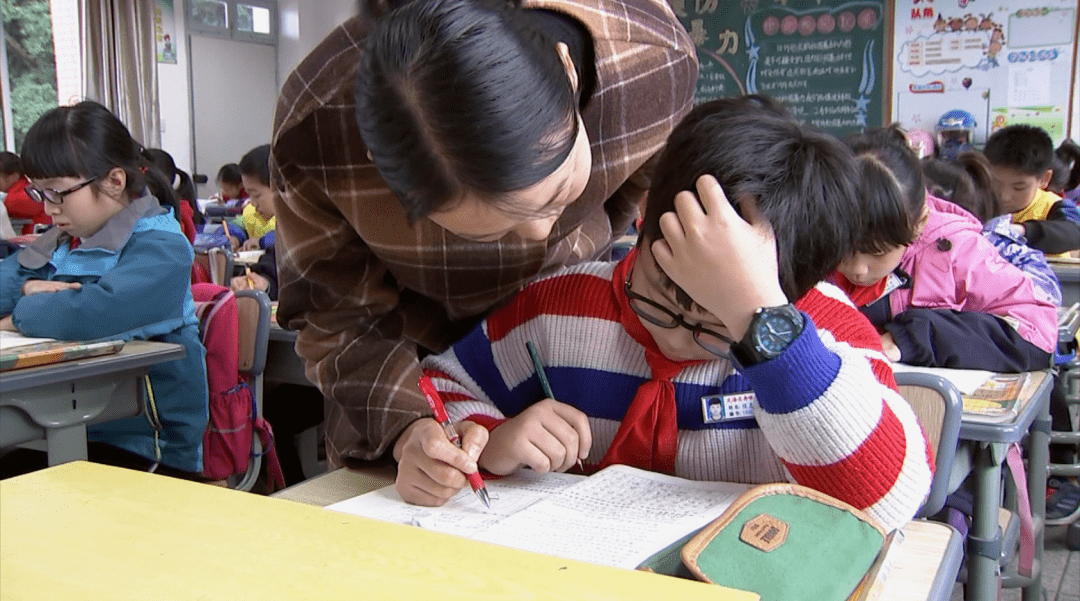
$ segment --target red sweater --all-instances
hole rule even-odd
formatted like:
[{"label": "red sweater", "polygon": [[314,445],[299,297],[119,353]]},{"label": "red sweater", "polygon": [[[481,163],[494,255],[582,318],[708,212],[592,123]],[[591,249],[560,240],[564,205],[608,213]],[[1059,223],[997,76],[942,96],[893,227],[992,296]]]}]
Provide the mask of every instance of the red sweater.
[{"label": "red sweater", "polygon": [[52,224],[52,219],[45,212],[43,204],[36,202],[30,198],[25,189],[30,183],[26,176],[22,176],[6,190],[7,195],[4,201],[10,219],[29,219],[33,221],[24,225],[20,233],[24,235],[33,233],[35,224]]}]

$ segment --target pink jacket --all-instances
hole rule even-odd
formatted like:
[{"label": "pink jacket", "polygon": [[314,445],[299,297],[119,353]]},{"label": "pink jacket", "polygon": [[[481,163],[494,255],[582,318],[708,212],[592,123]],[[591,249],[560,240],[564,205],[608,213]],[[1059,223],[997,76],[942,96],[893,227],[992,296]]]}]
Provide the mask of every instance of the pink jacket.
[{"label": "pink jacket", "polygon": [[994,246],[981,233],[981,223],[960,207],[928,194],[926,203],[929,210],[928,222],[917,240],[907,247],[899,267],[912,276],[912,286],[894,291],[890,296],[892,315],[897,315],[912,307],[953,309],[958,311],[979,312],[999,316],[1013,326],[1023,338],[1046,352],[1053,353],[1057,342],[1057,314],[1054,305],[1037,297],[1031,280],[1020,270],[1001,257]]}]

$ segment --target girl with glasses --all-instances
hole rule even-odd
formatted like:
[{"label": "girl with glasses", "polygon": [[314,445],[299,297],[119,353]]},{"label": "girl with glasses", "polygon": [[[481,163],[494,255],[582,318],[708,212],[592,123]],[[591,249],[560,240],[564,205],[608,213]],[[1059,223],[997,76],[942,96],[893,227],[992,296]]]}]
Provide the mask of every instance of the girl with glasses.
[{"label": "girl with glasses", "polygon": [[0,327],[30,336],[68,340],[119,339],[153,340],[183,344],[187,357],[150,368],[147,414],[91,426],[88,430],[91,461],[97,456],[108,457],[107,462],[193,477],[202,471],[202,440],[207,422],[207,390],[205,352],[199,340],[189,277],[194,253],[177,220],[178,211],[171,187],[140,153],[140,148],[123,124],[104,107],[91,101],[47,111],[28,131],[23,148],[23,165],[32,183],[26,190],[52,218],[54,227],[0,265]]},{"label": "girl with glasses", "polygon": [[[443,395],[451,419],[479,424],[490,433],[466,450],[481,469],[504,475],[526,466],[538,472],[569,470],[581,459],[586,474],[619,463],[693,479],[759,483],[794,480],[868,511],[890,529],[911,520],[928,490],[931,474],[925,438],[909,405],[899,396],[873,327],[834,286],[819,282],[845,255],[855,239],[856,183],[851,152],[837,140],[800,124],[766,98],[748,97],[700,104],[676,127],[658,161],[637,248],[620,263],[589,263],[565,269],[533,283],[443,354],[426,357],[421,366]],[[554,399],[544,394],[525,342],[533,341],[544,363]],[[398,467],[398,490],[412,485],[411,466],[403,462]]]}]

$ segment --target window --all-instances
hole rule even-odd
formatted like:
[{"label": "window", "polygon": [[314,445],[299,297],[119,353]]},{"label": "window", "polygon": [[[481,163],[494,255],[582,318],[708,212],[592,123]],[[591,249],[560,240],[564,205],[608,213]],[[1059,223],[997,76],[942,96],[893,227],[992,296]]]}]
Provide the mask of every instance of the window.
[{"label": "window", "polygon": [[24,0],[19,2],[3,1],[0,25],[0,98],[3,133],[0,148],[18,153],[28,128],[45,112],[81,94],[81,59],[79,51],[78,10],[77,0]]},{"label": "window", "polygon": [[272,44],[276,42],[277,32],[276,0],[193,0],[187,4],[187,26],[189,31],[226,38]]}]

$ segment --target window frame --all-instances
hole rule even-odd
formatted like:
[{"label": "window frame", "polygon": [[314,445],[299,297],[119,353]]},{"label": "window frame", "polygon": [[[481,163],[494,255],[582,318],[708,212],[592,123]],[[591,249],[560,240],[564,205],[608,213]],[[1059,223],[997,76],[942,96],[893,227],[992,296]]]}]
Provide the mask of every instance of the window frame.
[{"label": "window frame", "polygon": [[[225,28],[210,26],[196,19],[194,15],[195,2],[189,1],[185,3],[185,23],[188,33],[210,36],[240,41],[276,45],[278,38],[278,9],[276,0],[214,0],[225,4],[227,24]],[[237,30],[238,5],[249,6],[268,9],[270,13],[269,21],[270,31],[268,34]]]}]

